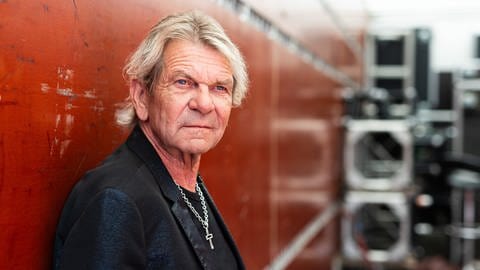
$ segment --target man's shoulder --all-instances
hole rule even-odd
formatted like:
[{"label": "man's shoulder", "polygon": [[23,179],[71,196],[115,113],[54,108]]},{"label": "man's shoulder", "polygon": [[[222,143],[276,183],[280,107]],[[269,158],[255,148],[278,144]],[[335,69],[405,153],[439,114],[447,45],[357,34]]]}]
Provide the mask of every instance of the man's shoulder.
[{"label": "man's shoulder", "polygon": [[[103,163],[87,172],[75,185],[71,191],[65,204],[62,216],[68,222],[75,222],[82,213],[91,206],[99,203],[98,199],[105,198],[120,198],[132,204],[132,208],[141,205],[145,205],[146,202],[161,200],[160,190],[153,176],[144,163],[126,146],[122,146],[105,159]],[[71,227],[74,223],[70,223],[67,227]]]},{"label": "man's shoulder", "polygon": [[100,181],[114,185],[120,184],[122,179],[128,179],[138,171],[144,164],[141,160],[137,158],[133,152],[124,144],[115,151],[110,155],[104,159],[102,163],[96,167],[86,172],[81,181]]},{"label": "man's shoulder", "polygon": [[82,201],[87,201],[94,196],[107,190],[116,190],[125,194],[135,201],[138,196],[146,195],[145,192],[153,192],[159,188],[155,188],[156,184],[154,178],[143,162],[130,150],[124,145],[123,145],[109,156],[98,166],[86,172],[84,176],[77,182],[72,191],[71,195]]}]

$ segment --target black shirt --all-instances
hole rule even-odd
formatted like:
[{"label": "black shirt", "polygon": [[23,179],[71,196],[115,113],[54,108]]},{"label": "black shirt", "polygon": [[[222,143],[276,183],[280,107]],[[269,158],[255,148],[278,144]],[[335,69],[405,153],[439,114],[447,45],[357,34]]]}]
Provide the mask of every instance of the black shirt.
[{"label": "black shirt", "polygon": [[[213,234],[212,240],[214,248],[213,250],[209,249],[206,258],[210,261],[210,265],[214,266],[214,269],[224,270],[227,269],[238,269],[238,267],[234,256],[222,233],[216,220],[212,214],[213,213],[208,204],[207,205],[209,224],[209,232]],[[190,202],[202,218],[204,218],[200,197],[198,193],[194,193],[182,188],[183,191]],[[182,207],[186,208],[196,226],[197,230],[196,232],[200,235],[200,238],[207,242],[207,244],[210,248],[210,244],[206,237],[206,231],[198,219],[188,207],[185,202],[182,202]]]}]

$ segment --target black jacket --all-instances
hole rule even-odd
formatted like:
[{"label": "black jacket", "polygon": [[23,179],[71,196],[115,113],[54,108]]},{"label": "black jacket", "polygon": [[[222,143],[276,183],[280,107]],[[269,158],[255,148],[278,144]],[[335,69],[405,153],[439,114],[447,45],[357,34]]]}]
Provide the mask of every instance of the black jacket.
[{"label": "black jacket", "polygon": [[[183,269],[212,269],[212,262],[204,256],[210,249],[208,243],[197,233],[193,233],[196,228],[189,211],[180,205],[181,200],[178,189],[162,162],[140,128],[136,127],[128,138],[126,143],[105,160],[103,164],[86,174],[73,189],[63,209],[55,236],[54,259],[54,269]],[[242,260],[231,236],[221,218],[219,213],[201,180],[200,186],[226,240],[231,249],[239,267],[244,268]]]}]

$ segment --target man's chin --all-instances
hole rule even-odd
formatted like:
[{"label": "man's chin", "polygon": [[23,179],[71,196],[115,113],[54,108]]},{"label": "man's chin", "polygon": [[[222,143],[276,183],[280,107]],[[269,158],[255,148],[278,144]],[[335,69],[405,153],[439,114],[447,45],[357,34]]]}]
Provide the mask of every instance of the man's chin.
[{"label": "man's chin", "polygon": [[185,137],[180,141],[178,141],[180,150],[184,152],[184,153],[197,154],[203,154],[207,152],[216,146],[219,141],[219,139],[212,138],[198,137]]},{"label": "man's chin", "polygon": [[184,148],[184,152],[196,155],[200,155],[205,153],[209,151],[209,150],[213,148],[213,146],[209,144],[197,144],[193,145],[190,145]]}]

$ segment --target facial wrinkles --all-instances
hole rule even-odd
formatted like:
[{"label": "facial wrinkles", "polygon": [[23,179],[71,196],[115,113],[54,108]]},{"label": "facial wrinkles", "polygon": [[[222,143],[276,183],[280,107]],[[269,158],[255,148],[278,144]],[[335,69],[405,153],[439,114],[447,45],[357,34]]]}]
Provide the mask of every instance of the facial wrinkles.
[{"label": "facial wrinkles", "polygon": [[[205,84],[201,87],[211,87],[220,82],[230,82],[230,91],[232,91],[233,81],[231,70],[226,59],[222,56],[215,53],[205,53],[204,49],[209,47],[192,46],[177,48],[169,53],[166,53],[164,73],[162,71],[161,86],[164,90],[162,94],[166,96],[174,94],[169,91],[183,91],[170,86],[175,84],[176,79],[187,76],[195,82],[201,84]],[[188,126],[195,125],[213,128],[218,128],[222,124],[218,121],[228,121],[228,113],[226,119],[220,119],[216,116],[214,111],[205,115],[199,114],[198,112],[188,109],[188,102],[185,107],[177,121],[178,126]],[[220,102],[221,100],[211,97],[214,104],[215,111],[217,108],[215,102]],[[231,93],[227,98],[229,103],[231,100]]]},{"label": "facial wrinkles", "polygon": [[[190,76],[198,83],[202,83],[210,86],[222,81],[231,81],[233,85],[232,73],[227,60],[224,57],[208,47],[203,45],[197,45],[195,46],[183,47],[171,53],[168,58],[165,59],[165,65],[168,69],[165,73],[163,80],[170,84],[173,83],[174,76],[179,72],[184,73]],[[206,48],[210,53],[204,53]]]}]

